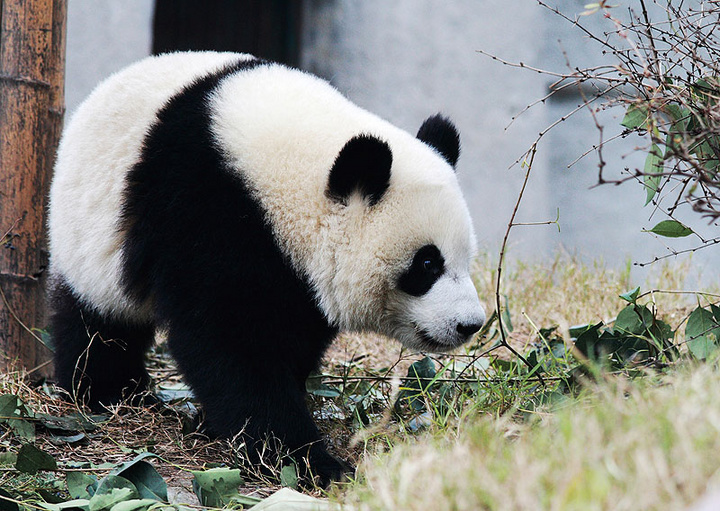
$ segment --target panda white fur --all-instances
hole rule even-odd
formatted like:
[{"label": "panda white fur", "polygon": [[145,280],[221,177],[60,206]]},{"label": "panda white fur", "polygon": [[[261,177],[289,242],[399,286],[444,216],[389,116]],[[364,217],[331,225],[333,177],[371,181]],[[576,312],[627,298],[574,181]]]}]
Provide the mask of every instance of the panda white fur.
[{"label": "panda white fur", "polygon": [[210,429],[223,437],[243,432],[251,449],[268,435],[277,437],[325,483],[340,476],[348,467],[327,453],[304,402],[304,383],[338,330],[379,332],[419,350],[444,351],[464,343],[486,319],[469,274],[475,241],[471,221],[453,170],[459,154],[459,139],[453,124],[438,115],[426,120],[416,138],[352,104],[327,83],[308,74],[238,53],[175,53],[146,59],[105,80],[78,109],[63,132],[50,194],[51,299],[56,375],[60,385],[98,404],[116,404],[126,393],[145,390],[149,380],[142,361],[157,328],[166,330],[170,350],[204,408]]}]

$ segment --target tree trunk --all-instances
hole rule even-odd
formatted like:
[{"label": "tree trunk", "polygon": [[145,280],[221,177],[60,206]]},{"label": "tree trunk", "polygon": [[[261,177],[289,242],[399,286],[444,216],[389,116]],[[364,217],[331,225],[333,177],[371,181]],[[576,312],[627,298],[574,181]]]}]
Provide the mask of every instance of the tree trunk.
[{"label": "tree trunk", "polygon": [[45,325],[45,272],[48,262],[45,228],[45,210],[49,181],[62,126],[64,107],[64,76],[66,0],[0,0],[0,240],[0,368],[23,366],[39,375],[49,375],[49,351],[40,341],[40,335],[34,328],[42,329]]}]

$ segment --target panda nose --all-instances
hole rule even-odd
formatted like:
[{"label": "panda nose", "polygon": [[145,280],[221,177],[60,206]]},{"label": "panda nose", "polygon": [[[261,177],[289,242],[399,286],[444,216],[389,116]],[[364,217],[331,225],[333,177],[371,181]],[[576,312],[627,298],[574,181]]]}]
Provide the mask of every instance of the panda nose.
[{"label": "panda nose", "polygon": [[480,330],[482,323],[473,323],[467,324],[459,323],[456,328],[457,332],[466,337],[468,337]]}]

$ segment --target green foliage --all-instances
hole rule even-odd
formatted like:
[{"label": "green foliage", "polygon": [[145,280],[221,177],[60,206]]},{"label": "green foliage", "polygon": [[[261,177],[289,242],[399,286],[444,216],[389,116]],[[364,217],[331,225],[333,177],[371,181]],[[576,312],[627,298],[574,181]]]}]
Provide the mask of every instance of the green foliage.
[{"label": "green foliage", "polygon": [[54,458],[31,443],[24,443],[17,454],[15,468],[20,472],[32,475],[37,474],[38,471],[43,470],[52,471],[57,469],[57,464]]},{"label": "green foliage", "polygon": [[689,350],[695,358],[702,360],[707,359],[709,355],[718,348],[720,340],[720,308],[712,304],[710,310],[700,307],[693,310],[688,319],[685,331],[686,338]]},{"label": "green foliage", "polygon": [[[695,10],[688,5],[668,5],[665,23],[654,23],[648,18],[633,17],[627,22],[614,18],[608,6],[604,13],[615,25],[616,33],[623,34],[621,45],[630,42],[634,51],[615,48],[612,41],[603,40],[604,45],[610,45],[619,62],[616,67],[624,77],[630,93],[621,95],[620,99],[607,99],[607,106],[626,104],[626,113],[620,124],[628,130],[649,138],[649,148],[641,174],[646,191],[646,205],[651,202],[658,204],[666,197],[673,205],[665,211],[672,219],[678,205],[689,205],[691,209],[713,219],[719,218],[720,193],[720,118],[716,115],[720,92],[718,53],[711,27],[715,25],[720,8],[714,5],[709,9]],[[678,231],[677,225],[669,231],[656,227],[650,231],[662,236],[687,236],[693,232],[688,229]],[[704,245],[718,241],[699,238]],[[596,76],[601,81],[614,79],[604,76]],[[664,186],[676,182],[681,186]],[[645,65],[637,66],[639,58]]]},{"label": "green foliage", "polygon": [[[568,63],[573,70],[555,82],[559,85],[552,94],[575,84],[581,89],[591,82],[594,94],[583,94],[584,102],[600,132],[601,143],[594,147],[599,157],[598,184],[617,184],[636,178],[645,189],[644,206],[651,205],[672,220],[682,211],[689,210],[698,213],[712,224],[720,218],[720,118],[717,114],[720,103],[720,52],[715,33],[720,7],[717,2],[704,3],[699,9],[687,2],[650,2],[656,9],[647,9],[645,0],[622,9],[605,2],[592,3],[582,16],[603,16],[596,26],[585,25],[580,17],[566,14],[542,1],[541,5],[582,31],[583,37],[597,44],[597,51],[614,59],[609,65],[585,67],[580,63]],[[631,132],[645,139],[641,151],[645,152],[645,165],[626,174],[608,176],[603,155],[611,141],[603,139],[603,128],[596,113],[621,108],[624,113],[620,124],[623,128],[622,139]],[[695,236],[699,246],[688,251],[720,243],[720,236],[705,235],[700,227],[692,230],[676,221],[672,224],[659,224],[648,232],[667,237]],[[555,123],[541,133],[528,153],[532,152],[546,132],[559,123]],[[556,79],[558,73],[535,69]],[[574,108],[561,122],[580,110]]]},{"label": "green foliage", "polygon": [[612,327],[604,327],[603,323],[588,325],[575,341],[575,346],[581,354],[593,363],[605,368],[620,369],[650,361],[655,363],[673,360],[677,355],[677,350],[673,343],[674,332],[668,324],[657,318],[655,312],[645,305],[640,305],[636,303],[638,289],[622,297],[631,302],[619,312]]},{"label": "green foliage", "polygon": [[299,479],[296,465],[292,463],[283,467],[280,472],[280,482],[283,487],[288,487],[293,489],[297,489],[299,485]]},{"label": "green foliage", "polygon": [[648,110],[647,106],[641,103],[637,104],[634,103],[629,106],[625,115],[621,123],[621,125],[629,129],[644,128],[647,126],[649,110]]},{"label": "green foliage", "polygon": [[245,506],[251,506],[261,501],[261,499],[240,495],[238,488],[243,482],[239,469],[219,468],[215,468],[205,471],[192,471],[193,477],[193,488],[200,501],[203,506],[214,507],[222,507],[233,504],[237,504]]},{"label": "green foliage", "polygon": [[434,379],[437,374],[434,363],[431,358],[426,356],[422,359],[414,363],[409,367],[406,379],[402,383],[396,404],[396,406],[404,402],[415,412],[425,411],[426,407],[424,397],[435,385]]},{"label": "green foliage", "polygon": [[[599,317],[614,317],[612,321],[583,324],[566,329],[553,325],[536,326],[524,312],[522,318],[511,317],[510,297],[505,297],[504,326],[515,324],[514,340],[529,339],[523,360],[499,354],[497,341],[500,335],[497,314],[491,316],[478,341],[456,356],[431,358],[426,355],[410,364],[398,387],[386,367],[360,374],[350,361],[341,374],[312,374],[307,383],[309,398],[316,405],[315,414],[322,421],[336,421],[347,429],[360,430],[359,439],[366,435],[368,448],[373,448],[372,441],[394,450],[396,439],[423,431],[453,435],[469,416],[507,417],[518,424],[531,424],[539,417],[570,405],[590,382],[609,380],[617,374],[632,378],[661,373],[683,360],[716,360],[720,331],[720,308],[700,294],[703,305],[695,307],[683,320],[674,319],[638,287],[621,294],[619,285],[613,292],[615,308],[597,307]],[[0,426],[12,440],[10,452],[0,453],[0,465],[24,477],[38,477],[36,490],[10,488],[0,495],[0,509],[26,510],[25,502],[50,511],[77,509],[89,511],[180,508],[167,503],[167,486],[150,462],[153,455],[144,452],[127,462],[106,468],[98,474],[77,471],[72,464],[57,462],[43,452],[15,426],[21,420],[38,429],[36,434],[56,439],[77,434],[91,434],[103,417],[88,418],[74,415],[58,417],[34,412],[13,394],[0,395]],[[244,482],[240,470],[225,468],[194,472],[194,489],[203,506],[253,506],[261,499],[243,496],[238,489]],[[281,484],[292,488],[297,487],[297,469],[291,464],[278,471]],[[528,337],[528,322],[533,329]]]},{"label": "green foliage", "polygon": [[313,373],[306,379],[306,392],[312,395],[320,397],[334,398],[339,397],[341,393],[336,389],[323,383],[321,374]]},{"label": "green foliage", "polygon": [[[454,428],[474,411],[498,415],[509,413],[528,418],[539,408],[552,407],[575,394],[582,386],[604,374],[621,374],[632,378],[645,376],[650,371],[662,371],[684,360],[706,359],[717,347],[720,330],[714,312],[720,317],[720,309],[714,305],[701,307],[680,322],[672,323],[663,317],[656,304],[636,287],[619,295],[617,311],[612,321],[582,324],[563,331],[557,326],[537,327],[533,324],[535,341],[528,345],[523,359],[492,355],[499,345],[500,334],[496,314],[491,315],[478,344],[469,347],[466,355],[437,359],[425,356],[411,363],[395,395],[390,395],[390,380],[378,374],[376,382],[367,376],[355,382],[352,376],[314,375],[308,385],[311,393],[318,397],[319,417],[334,418],[346,421],[352,417],[355,429],[361,429],[382,418],[382,409],[390,407],[401,432],[412,433],[427,429],[438,430]],[[503,314],[505,326],[514,323],[507,298]],[[318,381],[322,377],[325,381],[322,386]]]},{"label": "green foliage", "polygon": [[95,476],[86,474],[81,472],[68,472],[66,476],[66,482],[69,494],[74,499],[89,499],[96,493],[98,486],[98,480]]},{"label": "green foliage", "polygon": [[29,441],[34,441],[35,437],[35,428],[33,423],[29,421],[33,416],[32,414],[17,396],[10,394],[0,395],[0,423],[9,427],[15,435]]},{"label": "green foliage", "polygon": [[[12,489],[0,490],[0,510],[21,511],[17,502],[32,504],[36,508],[51,511],[79,510],[84,511],[144,511],[162,508],[187,509],[177,505],[168,504],[167,484],[147,459],[156,455],[145,452],[128,461],[112,467],[106,476],[100,479],[93,474],[73,470],[66,473],[63,484],[67,497],[59,498],[57,492],[49,492],[39,487],[34,495],[21,492],[14,493]],[[208,507],[223,507],[227,505],[250,507],[262,499],[241,495],[237,488],[243,482],[238,469],[219,468],[206,471],[193,471],[194,481],[193,486],[202,504]],[[54,458],[31,443],[23,443],[15,457],[14,467],[19,473],[35,475],[42,471],[65,471]],[[289,471],[284,471],[288,486],[297,486],[297,475],[293,481]],[[56,479],[53,485],[62,484],[62,479]],[[294,473],[295,467],[290,467]]]},{"label": "green foliage", "polygon": [[168,500],[167,491],[167,487],[164,481],[152,465],[145,461],[148,457],[157,457],[152,453],[145,452],[139,455],[131,461],[120,464],[111,471],[108,477],[114,476],[123,478],[131,483],[135,488],[140,498],[145,499],[152,499],[164,502]]},{"label": "green foliage", "polygon": [[167,485],[152,465],[145,461],[148,457],[156,456],[150,453],[143,453],[132,460],[115,466],[104,478],[98,480],[96,476],[79,472],[70,472],[66,477],[66,483],[69,495],[74,499],[47,509],[66,509],[70,506],[90,511],[99,511],[107,509],[133,511],[142,511],[156,507],[161,503],[167,503]]},{"label": "green foliage", "polygon": [[[671,178],[689,183],[695,181],[703,183],[700,197],[694,196],[699,189],[694,186],[688,187],[687,199],[690,204],[701,198],[701,203],[695,209],[716,218],[715,211],[705,209],[718,200],[720,160],[718,156],[720,145],[720,125],[713,111],[720,95],[720,83],[717,78],[708,76],[685,84],[673,83],[671,87],[659,87],[650,99],[635,99],[630,102],[621,125],[631,131],[650,135],[651,141],[642,174],[647,193],[645,205],[652,201]],[[663,236],[675,237],[674,230],[669,234],[661,229],[658,233],[655,228],[650,231]],[[686,228],[685,237],[693,232]]]},{"label": "green foliage", "polygon": [[646,189],[646,197],[645,206],[651,202],[660,189],[662,174],[664,170],[663,165],[663,158],[660,149],[657,144],[652,144],[643,169],[644,175],[644,185]]},{"label": "green foliage", "polygon": [[452,435],[427,436],[420,441],[405,443],[365,468],[366,484],[356,486],[346,500],[350,508],[364,509],[443,510],[470,509],[495,510],[516,509],[631,510],[691,509],[707,496],[708,484],[715,480],[720,460],[720,439],[715,418],[720,411],[720,406],[712,391],[720,380],[720,373],[715,360],[701,366],[686,364],[666,374],[629,381],[625,378],[603,378],[587,385],[577,398],[566,398],[534,415],[536,419],[519,422],[516,415],[479,416]]},{"label": "green foliage", "polygon": [[665,220],[660,222],[647,232],[651,232],[661,236],[675,238],[686,237],[693,233],[692,229],[675,220]]}]

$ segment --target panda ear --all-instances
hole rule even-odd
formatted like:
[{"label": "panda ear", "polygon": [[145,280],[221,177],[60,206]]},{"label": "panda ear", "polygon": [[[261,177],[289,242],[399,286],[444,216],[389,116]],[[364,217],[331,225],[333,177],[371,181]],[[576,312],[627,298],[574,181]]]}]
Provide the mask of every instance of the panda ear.
[{"label": "panda ear", "polygon": [[371,206],[377,203],[382,197],[389,185],[391,167],[393,158],[391,150],[388,144],[371,135],[359,135],[349,140],[339,153],[330,172],[326,194],[335,201],[346,204],[349,197],[356,191],[360,192],[362,196],[368,199]]},{"label": "panda ear", "polygon": [[452,122],[448,119],[439,114],[437,114],[426,119],[418,130],[417,138],[437,150],[444,159],[454,168],[458,160],[460,151],[460,140],[458,131]]}]

